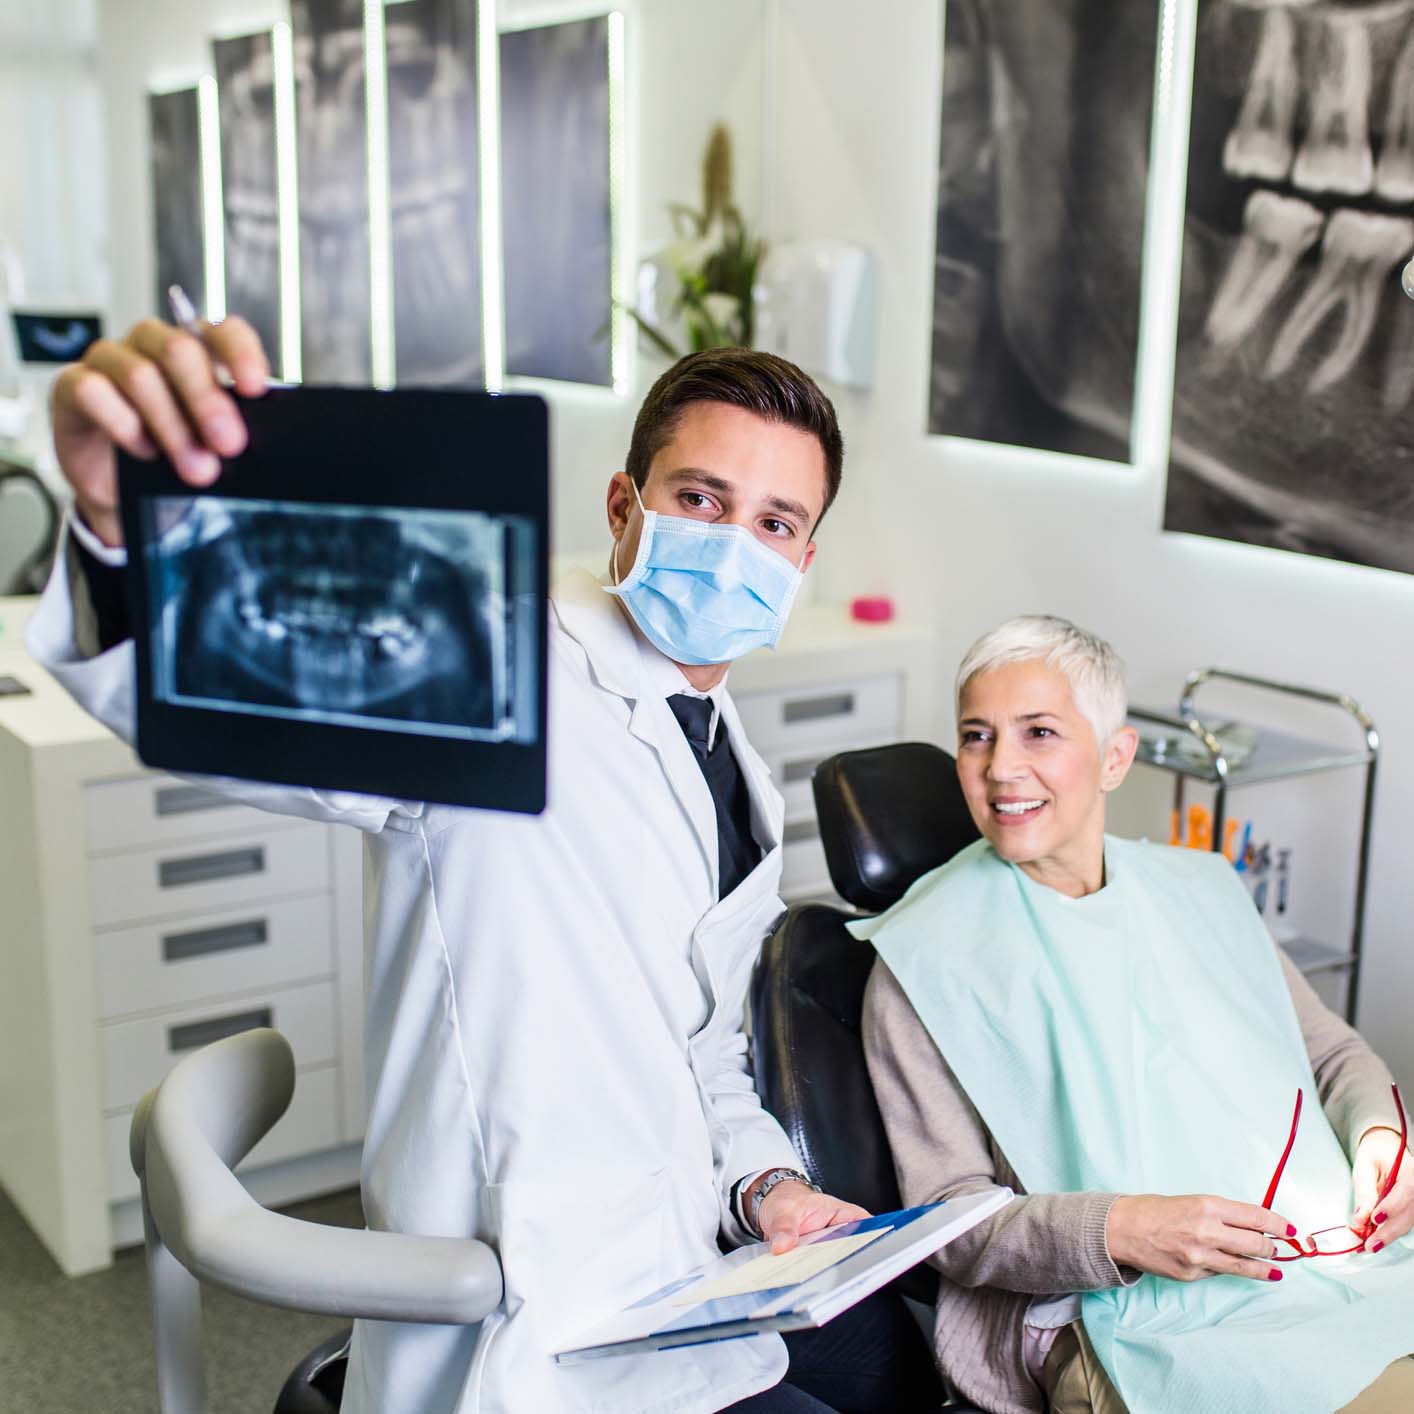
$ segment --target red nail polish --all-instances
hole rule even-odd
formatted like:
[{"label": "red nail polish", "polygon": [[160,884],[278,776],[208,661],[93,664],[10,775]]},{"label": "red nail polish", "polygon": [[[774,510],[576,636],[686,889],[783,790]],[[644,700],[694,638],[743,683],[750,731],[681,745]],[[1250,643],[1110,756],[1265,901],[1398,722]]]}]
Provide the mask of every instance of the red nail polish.
[{"label": "red nail polish", "polygon": [[1293,1224],[1288,1224],[1286,1235],[1289,1237],[1295,1237],[1297,1234],[1297,1227]]},{"label": "red nail polish", "polygon": [[1281,1281],[1283,1278],[1283,1273],[1275,1269],[1269,1270],[1269,1281]]},{"label": "red nail polish", "polygon": [[1375,1215],[1374,1222],[1377,1224],[1381,1224],[1385,1222],[1387,1218],[1387,1214],[1385,1212],[1381,1212]]},{"label": "red nail polish", "polygon": [[1375,1243],[1373,1247],[1369,1250],[1373,1252],[1378,1252],[1386,1245],[1381,1241]]}]

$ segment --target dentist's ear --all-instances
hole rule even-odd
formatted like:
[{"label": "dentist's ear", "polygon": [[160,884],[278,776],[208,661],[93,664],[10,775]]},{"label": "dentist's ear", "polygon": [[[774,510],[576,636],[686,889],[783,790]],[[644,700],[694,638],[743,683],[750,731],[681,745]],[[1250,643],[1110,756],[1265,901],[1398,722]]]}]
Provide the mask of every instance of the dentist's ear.
[{"label": "dentist's ear", "polygon": [[620,471],[613,474],[607,488],[606,507],[610,531],[615,539],[620,539],[627,531],[636,499],[627,472]]},{"label": "dentist's ear", "polygon": [[1132,727],[1125,725],[1115,732],[1102,751],[1101,790],[1106,793],[1114,791],[1125,779],[1133,763],[1139,742],[1138,732]]}]

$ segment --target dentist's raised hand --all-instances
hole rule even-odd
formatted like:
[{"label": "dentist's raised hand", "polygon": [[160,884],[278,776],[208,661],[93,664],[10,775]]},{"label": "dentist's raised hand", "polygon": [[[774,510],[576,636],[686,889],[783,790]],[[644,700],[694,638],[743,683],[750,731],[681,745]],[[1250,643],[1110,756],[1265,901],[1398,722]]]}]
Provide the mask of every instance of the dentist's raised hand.
[{"label": "dentist's raised hand", "polygon": [[141,322],[121,341],[100,340],[57,377],[50,397],[54,440],[60,468],[73,488],[77,508],[90,528],[109,546],[123,544],[117,492],[115,446],[143,459],[166,455],[184,480],[196,487],[210,484],[219,474],[219,459],[238,455],[246,445],[246,428],[235,400],[218,380],[218,368],[226,369],[236,392],[251,398],[265,392],[271,372],[257,333],[243,319],[233,315],[215,326],[202,324],[199,336],[154,319]]}]

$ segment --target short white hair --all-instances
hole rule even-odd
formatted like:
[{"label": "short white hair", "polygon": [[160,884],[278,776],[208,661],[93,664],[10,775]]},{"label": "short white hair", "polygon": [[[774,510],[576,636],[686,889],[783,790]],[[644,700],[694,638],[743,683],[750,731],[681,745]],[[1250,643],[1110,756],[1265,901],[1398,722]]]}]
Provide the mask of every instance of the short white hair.
[{"label": "short white hair", "polygon": [[1126,669],[1122,658],[1106,640],[1064,619],[1044,614],[1014,617],[979,638],[966,653],[956,678],[956,699],[960,711],[963,690],[974,677],[1010,664],[1039,660],[1063,674],[1069,682],[1077,706],[1090,723],[1102,749],[1124,724],[1127,711]]}]

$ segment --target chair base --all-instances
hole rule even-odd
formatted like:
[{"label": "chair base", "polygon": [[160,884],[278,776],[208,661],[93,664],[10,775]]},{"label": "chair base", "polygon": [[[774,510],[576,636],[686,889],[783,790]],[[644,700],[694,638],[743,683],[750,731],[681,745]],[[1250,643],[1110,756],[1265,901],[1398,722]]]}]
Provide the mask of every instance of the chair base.
[{"label": "chair base", "polygon": [[328,1339],[309,1353],[293,1371],[281,1389],[273,1414],[338,1414],[342,1400],[352,1328],[346,1328]]}]

